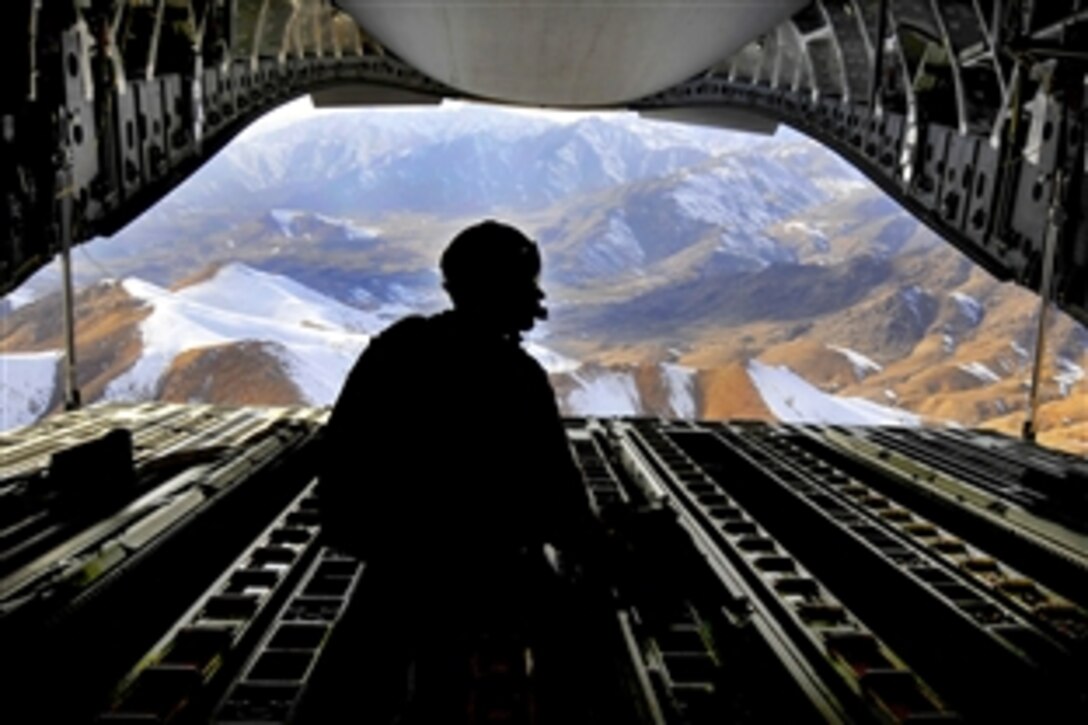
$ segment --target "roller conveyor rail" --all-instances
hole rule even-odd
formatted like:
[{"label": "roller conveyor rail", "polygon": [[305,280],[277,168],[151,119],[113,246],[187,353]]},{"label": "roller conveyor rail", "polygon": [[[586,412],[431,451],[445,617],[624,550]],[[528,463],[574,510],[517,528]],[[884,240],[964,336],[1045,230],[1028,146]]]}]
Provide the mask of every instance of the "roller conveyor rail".
[{"label": "roller conveyor rail", "polygon": [[209,716],[209,711],[183,712],[188,708],[210,707],[209,693],[219,692],[228,682],[232,667],[238,667],[237,652],[245,653],[262,634],[275,613],[321,551],[317,539],[319,524],[314,491],[316,482],[309,485],[184,614],[165,636],[158,641],[118,686],[110,708],[98,718],[99,722],[129,722],[140,717],[152,722],[187,720],[198,723]]},{"label": "roller conveyor rail", "polygon": [[964,483],[907,454],[889,450],[870,442],[863,432],[793,426],[780,428],[782,434],[810,453],[899,501],[906,507],[974,542],[1015,568],[1031,572],[1034,578],[1067,597],[1084,599],[1083,592],[1088,591],[1088,537],[1070,529],[1038,512],[1031,512],[990,492]]},{"label": "roller conveyor rail", "polygon": [[[1056,723],[1083,706],[1083,610],[1032,582],[1009,581],[1002,591],[982,577],[949,565],[950,556],[978,567],[1002,567],[954,537],[942,537],[940,531],[821,461],[793,464],[786,453],[766,443],[767,427],[714,426],[702,431],[675,430],[667,435],[711,473],[712,477],[751,509],[776,537],[799,550],[818,576],[893,644],[955,707],[967,716],[985,720],[1004,716],[1029,717],[1044,713]],[[1035,596],[1048,597],[1054,607],[1033,609],[1028,603]]]},{"label": "roller conveyor rail", "polygon": [[751,617],[812,702],[813,709],[827,720],[906,722],[915,719],[956,721],[957,716],[876,636],[792,555],[760,526],[736,500],[654,424],[642,424],[623,432],[634,442],[653,471],[643,476],[656,476],[680,507],[693,535],[704,544],[700,547],[738,600],[744,602]]},{"label": "roller conveyor rail", "polygon": [[[668,594],[643,590],[623,576],[611,581],[611,605],[624,648],[620,655],[629,666],[630,691],[639,693],[635,703],[640,722],[656,725],[712,722],[729,704],[722,702],[720,658],[707,634],[708,626],[693,593],[682,587],[672,588]],[[581,470],[591,510],[600,518],[619,510],[629,510],[642,496],[622,479],[617,460],[610,460],[608,443],[603,427],[584,421],[568,424],[568,435],[576,462]],[[632,569],[651,571],[656,566],[636,554],[625,564]]]},{"label": "roller conveyor rail", "polygon": [[769,430],[744,439],[748,446],[760,449],[762,455],[773,457],[782,465],[820,485],[819,494],[834,496],[838,503],[866,521],[863,525],[877,526],[897,538],[905,548],[915,550],[926,558],[926,565],[941,567],[956,580],[984,593],[989,601],[986,607],[971,606],[988,611],[987,618],[999,619],[997,611],[1005,606],[1009,610],[1000,616],[1000,622],[1006,623],[1022,618],[1044,638],[1068,655],[1088,655],[1088,611],[979,548],[967,542],[916,513],[910,512],[894,500],[883,496],[873,488],[818,459],[778,431]]},{"label": "roller conveyor rail", "polygon": [[97,406],[49,418],[31,429],[18,430],[0,435],[0,481],[10,477],[23,476],[43,471],[48,465],[50,456],[55,452],[98,437],[117,426],[131,428],[134,432],[134,445],[138,455],[143,446],[142,438],[173,427],[184,432],[187,428],[187,422],[203,412],[179,405],[146,404],[134,410],[109,405]]},{"label": "roller conveyor rail", "polygon": [[1055,461],[1038,462],[1007,455],[999,450],[983,450],[976,446],[936,432],[907,429],[874,429],[856,434],[886,448],[909,455],[913,459],[932,466],[973,486],[1001,497],[1030,511],[1038,512],[1079,532],[1088,534],[1088,462],[1059,464]]},{"label": "roller conveyor rail", "polygon": [[[37,557],[5,573],[0,582],[0,617],[8,617],[18,610],[36,604],[57,605],[82,593],[114,569],[138,554],[157,537],[210,505],[224,492],[303,441],[310,433],[306,427],[280,426],[276,431],[264,420],[241,420],[245,411],[237,411],[185,441],[173,443],[160,459],[145,456],[144,465],[135,469],[135,474],[151,468],[118,494],[135,497],[126,502],[116,494],[107,499],[104,510],[78,488],[77,508],[68,504],[62,496],[54,497],[52,507],[29,511],[32,527],[20,521],[4,531],[18,530],[0,556],[0,563],[18,563],[29,552],[42,551]],[[237,439],[246,444],[242,453],[224,462],[221,452],[209,457],[197,453],[226,430],[237,427],[243,421],[255,435]],[[163,478],[163,472],[170,474],[177,465],[168,463],[171,455],[187,466],[179,473]],[[33,497],[35,487],[45,487],[47,480],[32,481],[25,495]],[[104,516],[95,523],[82,508],[90,509],[89,516]],[[190,455],[182,455],[182,446]],[[112,511],[112,503],[121,507]]]},{"label": "roller conveyor rail", "polygon": [[326,643],[333,634],[362,575],[363,565],[357,560],[322,547],[295,589],[277,614],[273,623],[228,688],[224,697],[213,714],[211,722],[223,725],[242,723],[288,723],[295,720],[308,680],[321,658]]},{"label": "roller conveyor rail", "polygon": [[[55,418],[49,427],[58,433],[47,450],[52,474],[59,456],[68,456],[66,422],[81,430],[135,430],[134,441],[148,441],[156,431],[169,430],[159,441],[170,450],[143,443],[129,465],[136,482],[118,499],[103,468],[77,456],[62,479],[73,484],[71,493],[49,499],[50,505],[35,512],[49,523],[46,536],[35,543],[34,553],[0,573],[0,634],[8,656],[3,659],[3,681],[14,683],[4,714],[13,721],[83,722],[109,682],[120,674],[132,652],[144,647],[159,625],[209,573],[204,567],[222,559],[253,526],[253,521],[231,519],[244,512],[258,516],[300,488],[295,469],[309,458],[316,427],[311,420],[300,420],[283,411],[214,409],[187,410],[187,406],[142,406],[142,412],[112,405]],[[52,676],[67,682],[65,699],[42,698]],[[28,489],[51,484],[49,473],[26,483]]]}]

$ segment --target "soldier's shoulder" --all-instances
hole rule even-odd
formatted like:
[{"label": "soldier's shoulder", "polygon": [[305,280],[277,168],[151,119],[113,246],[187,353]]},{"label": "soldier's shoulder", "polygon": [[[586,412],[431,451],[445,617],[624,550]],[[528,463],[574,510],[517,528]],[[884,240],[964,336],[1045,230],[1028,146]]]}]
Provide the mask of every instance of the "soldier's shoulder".
[{"label": "soldier's shoulder", "polygon": [[378,334],[374,339],[373,343],[391,344],[406,343],[426,335],[430,326],[428,322],[429,318],[419,315],[410,315],[395,322]]}]

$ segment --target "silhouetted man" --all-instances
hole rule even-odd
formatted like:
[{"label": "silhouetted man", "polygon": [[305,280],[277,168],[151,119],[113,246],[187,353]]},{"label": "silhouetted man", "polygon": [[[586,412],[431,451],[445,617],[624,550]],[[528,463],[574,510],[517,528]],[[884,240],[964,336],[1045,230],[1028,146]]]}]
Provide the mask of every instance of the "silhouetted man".
[{"label": "silhouetted man", "polygon": [[536,245],[515,228],[489,220],[460,232],[442,255],[441,271],[454,308],[431,317],[412,316],[401,320],[373,339],[351,372],[327,426],[320,490],[325,532],[329,542],[368,561],[361,597],[370,599],[368,618],[387,618],[374,645],[374,632],[360,638],[379,650],[427,646],[452,628],[475,626],[510,615],[541,597],[534,583],[543,567],[542,544],[547,541],[563,549],[577,549],[587,529],[589,516],[580,476],[571,456],[551,386],[542,367],[520,347],[521,336],[547,315],[538,281],[542,263]]}]

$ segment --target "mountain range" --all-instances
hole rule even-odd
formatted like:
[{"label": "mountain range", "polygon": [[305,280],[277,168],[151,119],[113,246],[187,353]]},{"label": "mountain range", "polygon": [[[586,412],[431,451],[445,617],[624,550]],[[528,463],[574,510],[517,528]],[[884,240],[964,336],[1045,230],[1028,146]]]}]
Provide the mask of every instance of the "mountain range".
[{"label": "mountain range", "polygon": [[[169,197],[119,234],[78,251],[80,376],[85,397],[282,404],[331,402],[351,362],[372,335],[403,314],[433,312],[446,304],[435,269],[439,252],[456,231],[486,215],[510,220],[541,244],[552,317],[529,344],[551,374],[561,405],[569,414],[647,414],[674,417],[744,417],[861,422],[985,424],[1015,434],[1023,412],[1038,300],[1029,292],[995,281],[937,238],[834,155],[790,131],[765,138],[617,117],[595,116],[566,122],[467,107],[436,112],[336,113],[316,116],[285,129],[239,139]],[[6,373],[6,424],[26,422],[58,404],[57,355],[61,333],[48,270],[0,306],[0,352]],[[1088,334],[1068,317],[1052,314],[1040,417],[1044,442],[1088,454],[1088,411],[1085,404]]]},{"label": "mountain range", "polygon": [[[81,329],[105,332],[102,340],[82,339],[80,363],[84,394],[95,400],[161,400],[239,404],[326,405],[333,403],[349,368],[374,335],[407,310],[395,304],[369,312],[346,306],[283,277],[231,263],[172,291],[135,278],[97,283],[80,293]],[[691,418],[699,415],[700,387],[697,369],[667,362],[632,367],[598,365],[572,359],[538,342],[527,341],[526,347],[550,375],[564,413],[574,415],[640,415],[653,410],[668,417]],[[41,300],[13,314],[5,346],[46,348],[41,351],[6,354],[5,361],[15,370],[22,397],[9,397],[5,415],[14,417],[8,423],[28,422],[60,402],[60,356],[53,350],[58,332],[44,324],[53,300]],[[749,386],[756,386],[768,407],[791,406],[775,389],[787,377],[791,395],[802,395],[813,410],[826,410],[830,416],[853,416],[873,422],[914,421],[914,416],[880,406],[842,399],[823,393],[789,372],[751,362]]]}]

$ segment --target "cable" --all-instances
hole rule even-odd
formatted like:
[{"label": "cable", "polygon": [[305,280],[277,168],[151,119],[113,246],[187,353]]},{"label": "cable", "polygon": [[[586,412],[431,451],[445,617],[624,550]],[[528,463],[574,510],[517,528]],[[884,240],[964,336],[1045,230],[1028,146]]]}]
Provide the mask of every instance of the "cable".
[{"label": "cable", "polygon": [[120,277],[116,274],[102,265],[91,255],[87,249],[87,244],[83,244],[78,247],[89,262],[108,279],[119,279]]}]

